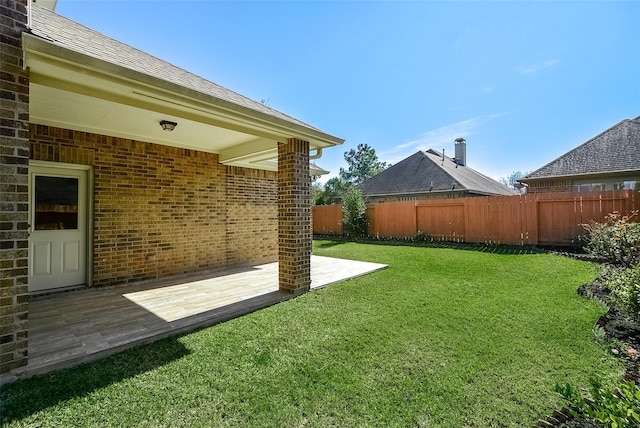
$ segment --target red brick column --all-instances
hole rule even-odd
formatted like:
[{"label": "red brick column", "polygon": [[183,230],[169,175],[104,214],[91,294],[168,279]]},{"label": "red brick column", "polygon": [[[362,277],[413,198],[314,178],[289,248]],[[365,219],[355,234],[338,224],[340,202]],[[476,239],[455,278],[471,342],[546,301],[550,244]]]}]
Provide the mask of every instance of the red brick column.
[{"label": "red brick column", "polygon": [[310,261],[312,240],[311,229],[311,192],[309,170],[309,143],[298,139],[290,139],[285,143],[278,143],[278,232],[279,254],[279,291],[288,293],[300,294],[309,290],[311,281],[310,272]]},{"label": "red brick column", "polygon": [[0,53],[0,162],[0,373],[5,373],[13,369],[27,364],[28,330],[28,179],[29,139],[28,125],[29,117],[29,74],[23,68],[21,35],[27,24],[27,0],[3,0],[0,4]]}]

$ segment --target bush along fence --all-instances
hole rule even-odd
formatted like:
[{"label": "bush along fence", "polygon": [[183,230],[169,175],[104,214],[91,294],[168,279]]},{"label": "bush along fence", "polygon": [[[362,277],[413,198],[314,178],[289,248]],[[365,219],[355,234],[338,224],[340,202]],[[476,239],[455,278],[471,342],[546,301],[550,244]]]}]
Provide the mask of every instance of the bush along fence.
[{"label": "bush along fence", "polygon": [[[616,212],[627,216],[640,209],[640,192],[631,190],[585,193],[538,193],[515,196],[496,196],[448,199],[387,202],[370,205],[367,209],[370,236],[377,238],[421,239],[460,242],[520,245],[574,245],[585,232],[581,225],[591,221],[602,222],[608,214]],[[343,214],[341,205],[313,206],[313,230],[314,234],[343,235],[342,220]]]}]

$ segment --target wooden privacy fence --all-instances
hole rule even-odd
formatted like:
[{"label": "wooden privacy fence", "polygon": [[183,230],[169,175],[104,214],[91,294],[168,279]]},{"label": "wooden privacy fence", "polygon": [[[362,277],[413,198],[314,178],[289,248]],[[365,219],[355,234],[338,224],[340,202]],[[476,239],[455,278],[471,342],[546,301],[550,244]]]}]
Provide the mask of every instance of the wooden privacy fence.
[{"label": "wooden privacy fence", "polygon": [[312,214],[313,220],[313,233],[317,234],[343,235],[342,218],[343,216],[342,205],[337,205],[326,205],[314,206]]},{"label": "wooden privacy fence", "polygon": [[[607,215],[613,212],[629,215],[634,211],[640,210],[640,193],[630,190],[586,193],[535,193],[516,196],[496,196],[439,200],[424,200],[378,203],[367,208],[370,236],[385,238],[410,238],[421,232],[433,239],[462,242],[527,245],[570,245],[576,237],[585,233],[581,225],[590,221],[603,221]],[[313,210],[313,232],[321,234],[342,234],[342,210],[340,205],[315,206]]]}]

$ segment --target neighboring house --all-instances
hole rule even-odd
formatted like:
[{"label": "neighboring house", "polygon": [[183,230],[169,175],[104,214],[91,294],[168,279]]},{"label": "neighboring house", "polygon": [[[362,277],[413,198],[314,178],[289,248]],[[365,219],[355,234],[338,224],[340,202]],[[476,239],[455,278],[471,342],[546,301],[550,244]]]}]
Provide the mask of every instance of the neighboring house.
[{"label": "neighboring house", "polygon": [[107,286],[194,272],[279,261],[279,288],[284,292],[297,294],[309,290],[311,238],[310,209],[310,174],[322,174],[323,170],[310,166],[310,159],[320,157],[322,149],[342,144],[343,140],[54,13],[56,0],[4,0],[0,30],[1,93],[0,128],[0,315],[0,373],[27,364],[29,295],[77,287]]},{"label": "neighboring house", "polygon": [[457,156],[453,159],[435,150],[420,151],[399,162],[362,183],[362,191],[368,202],[377,202],[464,197],[475,196],[500,195],[512,195],[516,193],[502,184],[472,169],[466,165],[466,143],[464,139],[457,139],[455,148]]},{"label": "neighboring house", "polygon": [[635,189],[640,192],[640,117],[624,120],[523,178],[520,181],[528,186],[528,192],[576,192]]}]

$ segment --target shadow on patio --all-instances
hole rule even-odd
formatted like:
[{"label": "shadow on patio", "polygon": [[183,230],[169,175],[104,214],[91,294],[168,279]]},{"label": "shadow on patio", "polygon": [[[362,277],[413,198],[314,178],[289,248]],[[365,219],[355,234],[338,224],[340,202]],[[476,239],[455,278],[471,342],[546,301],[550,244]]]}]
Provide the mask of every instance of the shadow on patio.
[{"label": "shadow on patio", "polygon": [[[6,375],[3,381],[39,374],[99,359],[132,347],[216,324],[291,299],[291,295],[278,292],[278,263],[262,265],[194,276],[150,281],[127,286],[82,290],[34,298],[30,303],[29,364]],[[315,256],[311,257],[311,288],[315,289],[381,269],[387,265]]]}]

